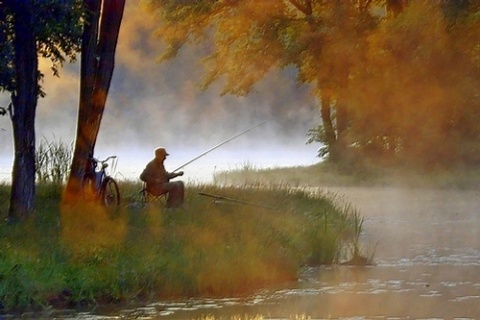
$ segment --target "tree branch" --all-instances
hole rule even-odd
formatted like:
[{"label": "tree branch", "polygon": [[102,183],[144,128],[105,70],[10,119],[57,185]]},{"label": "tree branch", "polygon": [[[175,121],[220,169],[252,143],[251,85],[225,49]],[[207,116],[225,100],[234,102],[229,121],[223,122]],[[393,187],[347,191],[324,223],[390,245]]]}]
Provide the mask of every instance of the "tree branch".
[{"label": "tree branch", "polygon": [[363,13],[364,12],[368,9],[372,1],[373,0],[366,0],[362,1],[359,1],[359,11]]},{"label": "tree branch", "polygon": [[305,2],[306,3],[302,4],[297,0],[289,0],[292,5],[293,5],[299,10],[303,13],[308,16],[312,14],[312,7],[311,0],[305,0]]}]

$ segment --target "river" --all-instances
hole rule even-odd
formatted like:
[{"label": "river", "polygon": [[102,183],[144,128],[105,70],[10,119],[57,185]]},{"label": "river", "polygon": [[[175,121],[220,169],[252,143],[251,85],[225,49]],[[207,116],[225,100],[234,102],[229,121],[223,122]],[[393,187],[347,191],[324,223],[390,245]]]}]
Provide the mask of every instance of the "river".
[{"label": "river", "polygon": [[97,309],[93,312],[69,314],[55,313],[49,316],[61,319],[208,319],[360,319],[455,319],[459,320],[480,319],[480,190],[427,189],[382,187],[369,188],[345,187],[325,189],[336,194],[339,201],[351,202],[365,219],[362,240],[365,250],[374,252],[375,266],[340,266],[309,268],[303,270],[297,282],[263,290],[249,297],[216,299],[195,299],[180,301],[160,301],[138,308],[121,308],[113,311]]}]

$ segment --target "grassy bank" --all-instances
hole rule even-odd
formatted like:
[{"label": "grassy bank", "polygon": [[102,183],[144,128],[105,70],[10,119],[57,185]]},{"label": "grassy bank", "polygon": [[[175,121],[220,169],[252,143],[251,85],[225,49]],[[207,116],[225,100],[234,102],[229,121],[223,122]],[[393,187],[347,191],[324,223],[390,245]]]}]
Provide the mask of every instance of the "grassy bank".
[{"label": "grassy bank", "polygon": [[[239,295],[269,285],[287,282],[295,279],[300,268],[308,264],[328,264],[349,260],[358,250],[358,236],[361,226],[361,220],[356,212],[347,207],[338,207],[328,197],[296,188],[261,185],[241,187],[188,186],[185,207],[174,211],[165,210],[162,205],[152,205],[145,208],[138,205],[136,193],[141,186],[124,181],[120,186],[124,198],[121,208],[113,211],[93,204],[72,208],[59,206],[59,188],[52,185],[38,186],[37,211],[34,218],[20,224],[8,225],[0,222],[0,307],[4,312],[17,309],[55,307],[74,307],[99,303],[141,301],[169,297]],[[0,184],[0,214],[4,217],[7,210],[9,187]],[[200,195],[199,191],[245,201],[250,204],[240,204],[225,200],[213,202],[211,198]]]},{"label": "grassy bank", "polygon": [[226,185],[234,184],[247,185],[266,184],[273,185],[310,186],[314,187],[325,186],[394,186],[440,188],[452,188],[467,189],[480,187],[480,171],[477,167],[463,168],[452,168],[448,169],[432,168],[424,169],[400,167],[386,167],[370,166],[364,163],[350,166],[341,166],[326,162],[313,165],[285,168],[273,168],[263,169],[248,165],[232,170],[216,173],[214,178],[216,183]]}]

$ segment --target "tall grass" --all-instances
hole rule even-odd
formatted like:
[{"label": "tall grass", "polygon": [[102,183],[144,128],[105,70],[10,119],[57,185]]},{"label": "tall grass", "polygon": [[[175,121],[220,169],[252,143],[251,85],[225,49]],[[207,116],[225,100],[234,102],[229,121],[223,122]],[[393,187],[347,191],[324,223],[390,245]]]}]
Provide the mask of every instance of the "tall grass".
[{"label": "tall grass", "polygon": [[[328,264],[349,260],[347,247],[352,245],[358,222],[350,210],[338,207],[327,197],[296,188],[264,186],[236,187],[218,187],[210,185],[188,185],[185,204],[182,209],[166,210],[161,203],[143,207],[136,203],[136,194],[141,185],[129,182],[120,182],[125,201],[116,211],[90,203],[80,207],[60,207],[58,189],[43,184],[39,186],[36,217],[18,225],[0,224],[0,303],[5,310],[29,308],[43,308],[50,305],[68,307],[109,302],[156,299],[160,297],[215,296],[243,294],[262,287],[295,280],[299,269],[306,264]],[[201,192],[247,201],[249,205],[226,201],[215,201],[198,193]],[[1,185],[0,197],[6,197],[7,185]]]},{"label": "tall grass", "polygon": [[36,150],[36,169],[37,181],[41,183],[52,183],[58,185],[66,181],[68,175],[73,154],[73,143],[67,144],[61,141],[49,141],[44,138],[40,143]]}]

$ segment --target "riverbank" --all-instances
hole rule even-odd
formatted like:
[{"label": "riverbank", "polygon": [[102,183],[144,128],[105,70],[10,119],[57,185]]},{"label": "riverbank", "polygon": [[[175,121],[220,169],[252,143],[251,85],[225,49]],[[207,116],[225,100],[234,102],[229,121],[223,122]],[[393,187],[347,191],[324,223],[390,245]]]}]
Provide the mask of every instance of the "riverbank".
[{"label": "riverbank", "polygon": [[368,187],[380,187],[385,186],[447,189],[445,188],[466,189],[480,188],[480,169],[474,167],[464,168],[440,169],[436,168],[422,169],[390,167],[374,167],[363,164],[355,166],[340,166],[327,162],[322,162],[313,165],[282,168],[260,169],[253,166],[246,165],[241,168],[215,173],[213,182],[223,185],[253,185],[257,184],[282,185],[309,187],[343,187],[347,186]]},{"label": "riverbank", "polygon": [[[119,185],[124,198],[121,208],[111,210],[92,204],[74,208],[59,207],[60,189],[52,185],[39,186],[37,193],[37,210],[34,218],[15,225],[0,224],[0,307],[2,312],[55,308],[75,308],[99,304],[155,300],[164,298],[207,296],[241,295],[266,286],[295,280],[300,268],[306,265],[330,264],[349,260],[357,248],[358,234],[361,228],[361,219],[356,211],[349,207],[338,207],[328,196],[297,188],[260,185],[245,187],[217,187],[210,185],[194,185],[187,188],[186,205],[181,210],[170,211],[155,205],[144,208],[137,203],[136,194],[140,186],[129,182],[123,182]],[[9,186],[0,185],[0,213],[4,219],[7,210]],[[245,201],[251,204],[239,204],[226,201],[216,202],[199,194],[199,191]]]}]

